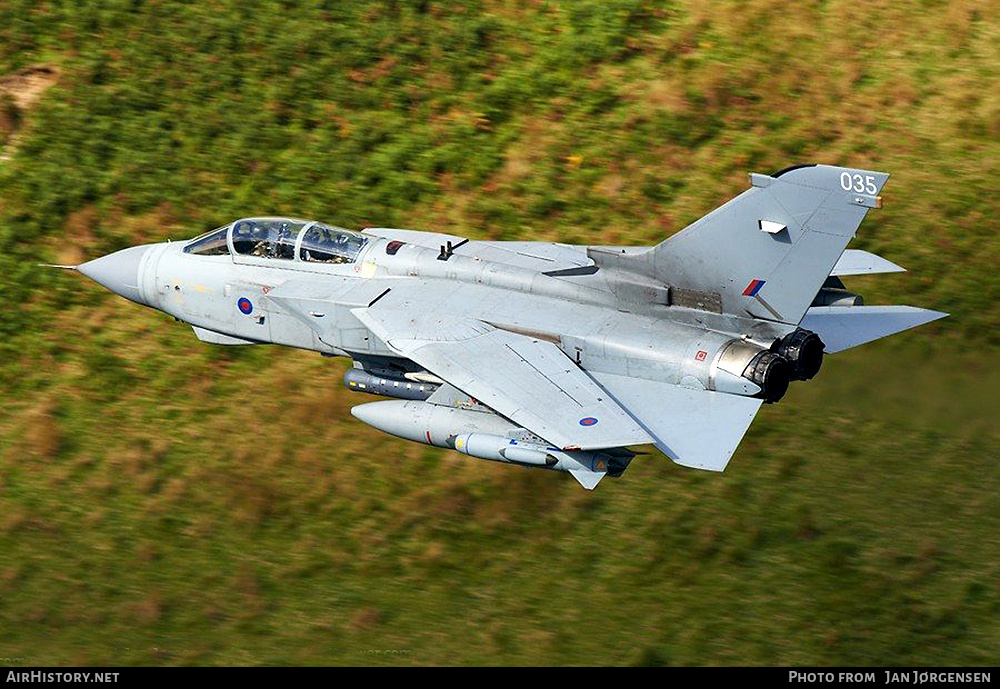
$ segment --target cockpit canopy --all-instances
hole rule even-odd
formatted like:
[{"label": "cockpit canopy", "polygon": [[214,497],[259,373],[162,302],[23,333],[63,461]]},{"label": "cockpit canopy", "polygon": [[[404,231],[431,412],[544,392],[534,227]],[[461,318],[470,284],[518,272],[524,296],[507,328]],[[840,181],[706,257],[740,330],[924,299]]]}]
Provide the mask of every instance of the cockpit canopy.
[{"label": "cockpit canopy", "polygon": [[308,222],[283,218],[255,218],[240,220],[234,223],[232,231],[232,242],[235,253],[260,257],[292,260],[295,256],[295,245],[300,231]]},{"label": "cockpit canopy", "polygon": [[356,232],[314,221],[308,221],[289,218],[246,218],[193,239],[182,249],[187,253],[212,256],[230,254],[230,247],[239,255],[282,260],[338,264],[353,263],[368,241],[368,237]]},{"label": "cockpit canopy", "polygon": [[299,252],[300,259],[304,261],[328,263],[353,263],[369,239],[358,233],[339,228],[329,226],[318,222],[312,224],[305,229],[301,241]]}]

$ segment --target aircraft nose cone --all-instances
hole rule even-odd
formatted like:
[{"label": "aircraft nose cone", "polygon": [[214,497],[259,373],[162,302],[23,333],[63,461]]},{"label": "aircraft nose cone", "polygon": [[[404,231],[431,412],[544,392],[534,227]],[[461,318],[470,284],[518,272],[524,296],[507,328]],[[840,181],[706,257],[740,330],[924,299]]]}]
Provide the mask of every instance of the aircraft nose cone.
[{"label": "aircraft nose cone", "polygon": [[152,245],[142,245],[121,250],[85,263],[79,266],[76,270],[115,293],[139,304],[146,305],[140,290],[141,277],[139,273],[141,261]]}]

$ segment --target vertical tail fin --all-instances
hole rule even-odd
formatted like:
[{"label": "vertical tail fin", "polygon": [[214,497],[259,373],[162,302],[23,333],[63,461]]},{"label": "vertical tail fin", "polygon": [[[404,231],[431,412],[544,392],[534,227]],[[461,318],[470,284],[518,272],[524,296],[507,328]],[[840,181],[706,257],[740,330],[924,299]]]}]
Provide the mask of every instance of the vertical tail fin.
[{"label": "vertical tail fin", "polygon": [[750,174],[751,188],[658,245],[641,258],[645,268],[659,280],[682,292],[687,290],[706,295],[711,303],[720,304],[723,312],[798,324],[869,210],[881,207],[880,192],[889,175],[885,173],[822,165],[798,165],[772,175]]}]

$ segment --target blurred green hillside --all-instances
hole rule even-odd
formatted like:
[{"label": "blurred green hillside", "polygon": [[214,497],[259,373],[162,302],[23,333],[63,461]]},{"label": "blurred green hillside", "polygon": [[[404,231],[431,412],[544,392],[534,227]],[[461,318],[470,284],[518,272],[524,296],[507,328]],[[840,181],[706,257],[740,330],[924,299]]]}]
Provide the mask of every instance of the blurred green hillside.
[{"label": "blurred green hillside", "polygon": [[[479,2],[5,1],[0,4],[0,418],[0,664],[997,664],[1000,660],[1000,443],[996,407],[1000,394],[1000,16],[986,0],[727,2],[610,0]],[[884,210],[870,213],[854,243],[909,268],[910,274],[854,280],[870,303],[906,303],[949,311],[952,318],[830,359],[818,378],[762,411],[725,475],[681,469],[655,453],[637,458],[625,476],[586,494],[568,476],[497,465],[392,439],[354,421],[347,410],[366,399],[341,387],[345,362],[273,347],[223,349],[200,344],[186,326],[117,298],[79,276],[36,268],[37,261],[76,263],[135,243],[186,238],[245,214],[290,214],[351,226],[398,226],[484,238],[632,244],[657,242],[747,187],[746,174],[812,161],[889,171]]]}]

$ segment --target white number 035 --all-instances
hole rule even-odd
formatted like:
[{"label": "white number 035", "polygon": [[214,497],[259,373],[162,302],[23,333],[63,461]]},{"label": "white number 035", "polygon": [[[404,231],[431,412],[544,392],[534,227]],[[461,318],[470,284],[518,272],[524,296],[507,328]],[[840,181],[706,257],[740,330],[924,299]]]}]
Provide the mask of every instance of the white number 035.
[{"label": "white number 035", "polygon": [[840,182],[843,189],[860,193],[864,192],[870,195],[873,195],[878,191],[873,176],[869,175],[863,176],[857,173],[843,172],[840,177]]}]

